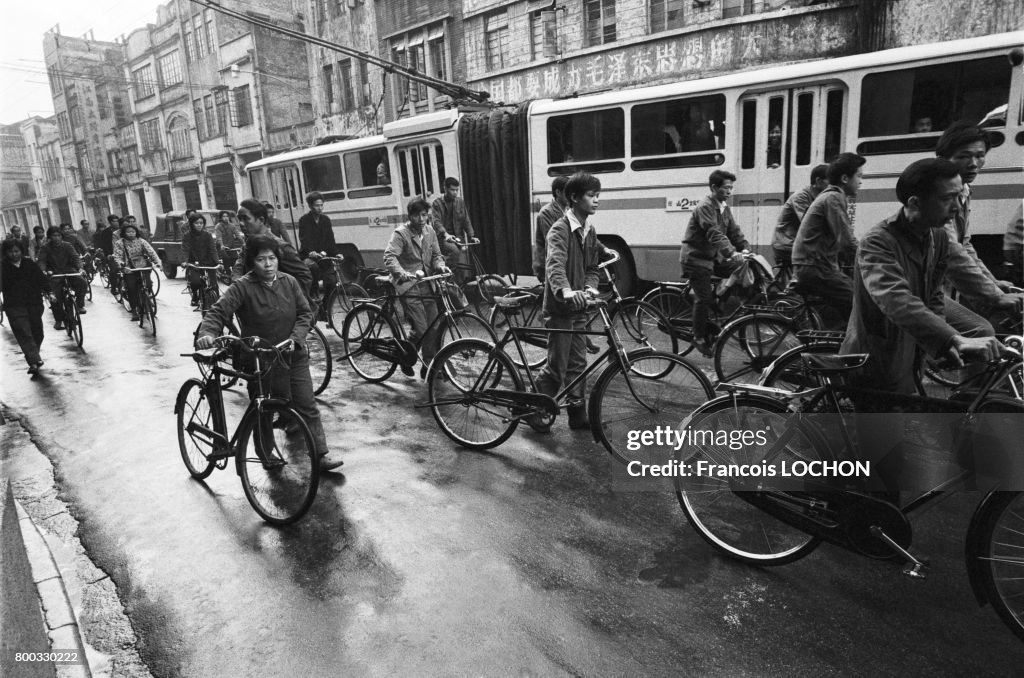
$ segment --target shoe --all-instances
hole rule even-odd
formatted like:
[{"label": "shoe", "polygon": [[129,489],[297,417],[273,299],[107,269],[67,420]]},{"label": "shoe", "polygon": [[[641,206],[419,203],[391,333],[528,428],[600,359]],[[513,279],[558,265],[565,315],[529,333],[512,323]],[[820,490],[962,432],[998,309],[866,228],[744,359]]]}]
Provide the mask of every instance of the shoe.
[{"label": "shoe", "polygon": [[64,326],[63,323],[58,321],[54,325],[54,329],[60,331],[60,330],[64,330]]},{"label": "shoe", "polygon": [[415,374],[413,367],[404,364],[400,364],[400,368],[403,374],[410,377],[414,376]]},{"label": "shoe", "polygon": [[130,317],[131,322],[138,322],[140,318],[138,314],[136,313],[132,313]]},{"label": "shoe", "polygon": [[569,429],[575,430],[590,429],[590,423],[587,417],[585,406],[577,406],[568,408]]},{"label": "shoe", "polygon": [[81,307],[77,309],[79,315],[83,315],[87,313],[86,309],[83,307]]},{"label": "shoe", "polygon": [[344,464],[343,460],[337,457],[332,457],[332,453],[326,453],[328,454],[321,455],[319,459],[319,467],[320,471],[330,471],[340,467]]},{"label": "shoe", "polygon": [[38,364],[34,364],[29,366],[27,371],[29,375],[34,375],[38,374],[39,370]]},{"label": "shoe", "polygon": [[600,352],[600,348],[595,344],[592,341],[588,336],[586,339],[586,349],[589,354],[596,354]]},{"label": "shoe", "polygon": [[714,355],[712,347],[705,341],[695,339],[692,343],[693,346],[702,356],[710,358]]}]

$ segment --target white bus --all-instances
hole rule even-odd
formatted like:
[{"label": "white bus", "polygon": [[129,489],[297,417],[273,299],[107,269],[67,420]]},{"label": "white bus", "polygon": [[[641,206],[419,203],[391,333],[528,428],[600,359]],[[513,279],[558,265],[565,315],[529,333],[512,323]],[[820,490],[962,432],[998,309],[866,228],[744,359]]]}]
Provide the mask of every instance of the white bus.
[{"label": "white bus", "polygon": [[445,176],[460,177],[474,223],[484,243],[484,260],[501,273],[529,273],[532,214],[549,199],[551,177],[585,169],[602,181],[601,203],[595,222],[605,244],[623,252],[626,287],[636,280],[678,279],[678,245],[693,206],[707,193],[707,176],[717,168],[737,175],[732,209],[753,246],[767,252],[780,208],[788,194],[808,184],[811,168],[846,150],[866,156],[865,181],[857,200],[855,226],[859,234],[896,210],[894,182],[906,164],[931,155],[943,128],[957,119],[984,121],[993,145],[973,192],[972,233],[982,256],[1000,251],[1002,235],[1024,197],[1024,31],[741,72],[718,77],[556,100],[536,100],[513,113],[444,111],[386,124],[382,136],[334,143],[263,159],[247,166],[254,197],[274,201],[284,220],[290,214],[295,223],[304,210],[303,193],[320,189],[339,240],[375,265],[393,227],[404,218],[405,204],[413,196],[438,197]]}]

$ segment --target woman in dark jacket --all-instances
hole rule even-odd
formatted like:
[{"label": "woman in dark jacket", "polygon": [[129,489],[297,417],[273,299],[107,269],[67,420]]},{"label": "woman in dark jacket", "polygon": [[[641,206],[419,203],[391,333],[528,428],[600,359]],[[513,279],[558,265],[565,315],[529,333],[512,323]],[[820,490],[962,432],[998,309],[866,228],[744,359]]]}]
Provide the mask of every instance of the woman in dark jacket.
[{"label": "woman in dark jacket", "polygon": [[[189,218],[189,228],[182,238],[182,252],[185,262],[204,267],[216,266],[220,264],[215,241],[212,235],[206,231],[206,220],[201,214],[193,213]],[[192,294],[192,306],[198,306],[200,302],[198,291],[202,284],[203,275],[207,276],[207,285],[216,288],[217,280],[214,271],[203,271],[190,268],[187,271],[187,278]]]},{"label": "woman in dark jacket", "polygon": [[0,262],[0,288],[3,294],[3,309],[9,320],[11,328],[22,350],[29,367],[28,373],[35,375],[43,364],[39,352],[44,336],[42,317],[44,308],[42,298],[44,292],[48,287],[48,281],[39,266],[26,256],[22,243],[16,240],[5,240],[2,245],[2,262]]}]

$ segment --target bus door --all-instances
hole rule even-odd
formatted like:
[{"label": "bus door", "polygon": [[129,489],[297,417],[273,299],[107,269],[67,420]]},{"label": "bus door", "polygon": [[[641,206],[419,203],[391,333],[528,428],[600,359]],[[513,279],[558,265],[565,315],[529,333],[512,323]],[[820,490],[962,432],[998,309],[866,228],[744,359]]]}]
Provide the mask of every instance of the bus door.
[{"label": "bus door", "polygon": [[270,187],[277,216],[282,222],[291,224],[293,242],[298,243],[297,228],[298,220],[305,211],[303,203],[301,186],[298,169],[290,165],[273,168],[268,169]]},{"label": "bus door", "polygon": [[443,182],[446,175],[443,148],[439,141],[430,141],[396,147],[394,151],[398,165],[402,204],[400,208],[403,213],[409,199],[419,196],[431,202],[443,193]]}]

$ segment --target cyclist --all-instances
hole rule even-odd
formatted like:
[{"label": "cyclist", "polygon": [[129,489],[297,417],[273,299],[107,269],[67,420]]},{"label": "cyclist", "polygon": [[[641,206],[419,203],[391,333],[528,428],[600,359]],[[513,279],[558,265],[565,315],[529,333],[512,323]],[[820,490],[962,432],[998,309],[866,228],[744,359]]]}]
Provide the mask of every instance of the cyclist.
[{"label": "cyclist", "polygon": [[[249,237],[258,236],[265,236],[274,238],[278,243],[280,250],[278,257],[278,266],[281,271],[287,273],[300,282],[309,299],[309,291],[312,281],[309,269],[292,246],[273,235],[268,222],[268,214],[264,206],[256,200],[247,199],[242,201],[237,214],[237,218]],[[244,245],[239,259],[232,270],[234,278],[240,277],[248,272],[244,266],[246,245]]]},{"label": "cyclist", "polygon": [[464,199],[459,197],[460,183],[455,177],[447,177],[444,181],[443,195],[435,200],[431,206],[431,212],[430,217],[440,244],[442,252],[449,267],[453,267],[459,263],[461,256],[461,249],[452,242],[457,239],[467,242],[476,240],[474,231]]},{"label": "cyclist", "polygon": [[710,195],[706,196],[695,208],[686,228],[680,253],[680,261],[683,276],[689,279],[696,298],[693,307],[693,345],[703,356],[710,357],[712,353],[707,328],[709,309],[717,305],[711,279],[713,272],[725,277],[744,261],[742,254],[748,252],[748,243],[742,231],[735,221],[727,203],[732,193],[736,179],[735,174],[722,170],[715,170],[709,177]]},{"label": "cyclist", "polygon": [[[440,336],[437,328],[427,331],[438,314],[434,299],[424,298],[424,292],[415,289],[415,280],[419,275],[426,276],[450,272],[446,264],[435,232],[428,222],[430,205],[424,198],[415,198],[407,205],[408,223],[395,229],[383,254],[384,265],[390,272],[412,328],[411,340],[415,341],[420,337],[423,362],[421,377],[425,375],[426,367],[440,348]],[[413,375],[413,368],[402,364],[401,369],[408,377]]]},{"label": "cyclist", "polygon": [[[544,310],[548,317],[545,324],[549,329],[585,330],[587,297],[597,297],[600,256],[602,249],[590,219],[597,210],[601,185],[597,178],[585,172],[577,172],[566,182],[565,193],[570,207],[562,218],[556,221],[548,232],[545,274]],[[563,386],[579,376],[586,368],[586,342],[583,334],[557,333],[549,337],[547,362],[537,379],[537,389],[553,398]],[[585,404],[576,402],[567,408],[570,429],[589,428]],[[573,400],[582,401],[586,392],[582,379],[568,396]]]},{"label": "cyclist", "polygon": [[[65,274],[78,273],[82,271],[81,260],[73,246],[62,239],[61,230],[57,227],[50,227],[47,232],[47,243],[40,249],[37,261],[41,269],[48,274]],[[82,277],[58,278],[55,300],[51,304],[51,308],[55,321],[55,329],[59,330],[63,329],[64,314],[63,309],[58,300],[62,286],[68,284],[74,290],[79,314],[83,316],[86,312],[84,305],[87,288],[86,281]]]},{"label": "cyclist", "polygon": [[[216,244],[212,235],[206,231],[206,219],[196,211],[188,219],[188,229],[182,237],[182,255],[185,262],[200,266],[209,267],[216,266],[220,263],[217,253]],[[204,271],[188,268],[187,277],[191,292],[191,305],[200,306],[199,292],[204,274],[207,280],[207,285],[215,288],[217,284],[215,271],[210,270]]]},{"label": "cyclist", "polygon": [[3,296],[3,310],[7,315],[11,328],[28,364],[28,373],[35,375],[43,364],[39,351],[44,337],[42,295],[50,285],[37,263],[26,257],[23,241],[19,239],[7,239],[2,242],[2,258],[0,262],[0,283]]},{"label": "cyclist", "polygon": [[310,294],[315,296],[321,281],[323,282],[323,300],[328,298],[338,282],[333,265],[328,261],[321,261],[322,256],[334,257],[339,254],[330,218],[323,213],[324,201],[320,192],[314,191],[306,195],[306,202],[311,210],[299,219],[299,254],[305,261],[312,279]]},{"label": "cyclist", "polygon": [[41,249],[45,245],[47,241],[44,228],[41,226],[35,226],[33,229],[33,235],[31,239],[26,239],[27,249],[26,254],[34,260],[37,260]]},{"label": "cyclist", "polygon": [[803,217],[812,203],[828,185],[827,173],[828,165],[820,164],[813,168],[810,177],[810,185],[792,194],[785,202],[776,225],[772,243],[772,248],[776,267],[782,272],[790,273],[792,266],[792,257],[793,243]]},{"label": "cyclist", "polygon": [[81,256],[85,255],[87,253],[87,249],[75,232],[72,225],[69,223],[63,223],[59,225],[62,235],[62,239],[72,245],[76,252]]},{"label": "cyclist", "polygon": [[233,222],[231,212],[224,210],[219,213],[217,223],[214,227],[213,235],[219,246],[221,253],[221,259],[226,270],[231,270],[239,258],[239,253],[232,251],[242,247],[245,239],[239,224]]},{"label": "cyclist", "polygon": [[[120,239],[114,249],[115,262],[122,268],[142,268],[148,263],[155,268],[160,266],[160,260],[149,242],[139,237],[137,227],[126,222],[120,229]],[[131,309],[131,321],[139,321],[139,310],[137,298],[142,285],[141,272],[124,275],[124,281]]]},{"label": "cyclist", "polygon": [[[291,346],[286,365],[276,365],[264,379],[272,394],[286,399],[306,421],[315,441],[321,470],[328,471],[341,466],[344,462],[330,453],[318,408],[315,401],[309,367],[309,356],[304,344],[314,318],[303,288],[296,279],[278,269],[280,246],[277,240],[268,234],[248,237],[244,249],[243,266],[249,271],[228,288],[207,314],[199,329],[196,344],[198,348],[209,348],[231,318],[237,315],[243,335],[260,337],[274,344],[289,340]],[[260,207],[260,218],[265,225],[266,212],[257,201],[245,200],[240,208],[250,213],[255,206]],[[257,385],[251,381],[248,386],[251,398],[257,393]]]},{"label": "cyclist", "polygon": [[275,207],[268,201],[262,201],[262,204],[266,210],[267,214],[267,222],[270,229],[274,236],[278,238],[288,245],[294,247],[292,243],[291,238],[281,220],[275,216]]},{"label": "cyclist", "polygon": [[969,338],[953,328],[944,315],[943,280],[950,261],[951,241],[941,229],[954,214],[962,183],[956,166],[947,160],[935,158],[916,161],[904,170],[896,185],[897,197],[903,206],[898,213],[873,227],[861,241],[856,260],[853,310],[841,350],[845,353],[866,353],[870,355],[863,380],[869,387],[907,394],[915,393],[914,369],[920,348],[935,356],[946,355],[962,365],[962,356],[985,361],[998,357],[1005,349],[993,336]]}]

